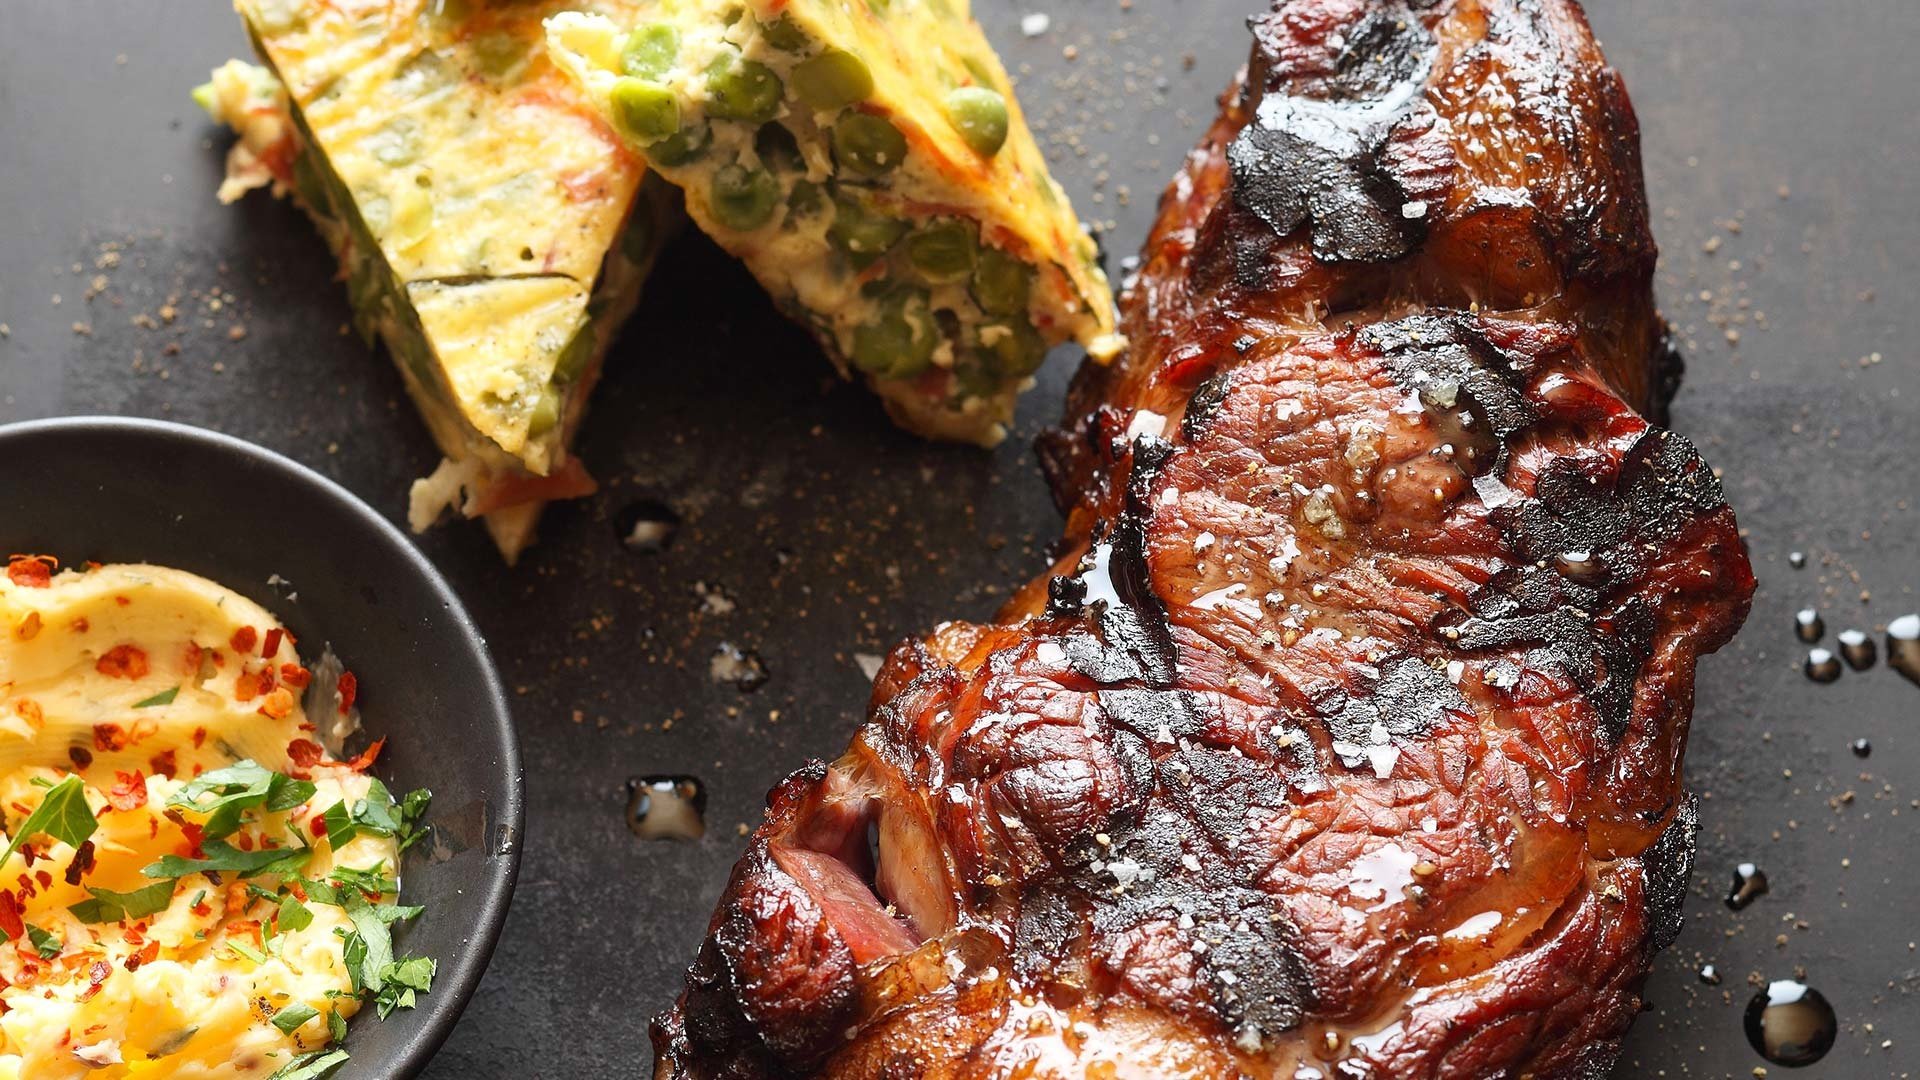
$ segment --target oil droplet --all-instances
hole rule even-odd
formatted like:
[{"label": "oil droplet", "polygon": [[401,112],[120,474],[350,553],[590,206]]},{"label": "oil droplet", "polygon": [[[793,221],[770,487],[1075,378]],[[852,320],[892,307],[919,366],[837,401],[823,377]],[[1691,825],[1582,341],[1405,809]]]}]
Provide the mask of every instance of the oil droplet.
[{"label": "oil droplet", "polygon": [[1744,1016],[1745,1031],[1751,1045],[1766,1061],[1790,1067],[1803,1067],[1819,1061],[1832,1047],[1837,1034],[1837,1020],[1832,1006],[1820,992],[1798,981],[1780,980],[1772,982],[1750,1000]]},{"label": "oil droplet", "polygon": [[750,693],[765,685],[769,678],[767,670],[759,657],[751,651],[745,651],[730,642],[720,642],[710,660],[709,673],[712,681],[718,683],[733,683],[742,693]]},{"label": "oil droplet", "polygon": [[1804,608],[1795,613],[1795,621],[1796,634],[1804,642],[1811,643],[1819,641],[1824,634],[1825,628],[1823,619],[1814,608]]},{"label": "oil droplet", "polygon": [[1877,646],[1871,637],[1861,630],[1850,628],[1840,632],[1836,637],[1839,654],[1853,670],[1864,670],[1873,666],[1877,659]]},{"label": "oil droplet", "polygon": [[1865,738],[1857,738],[1850,743],[1850,751],[1858,758],[1868,758],[1872,752],[1872,746],[1869,740]]},{"label": "oil droplet", "polygon": [[1792,551],[1787,555],[1788,562],[1791,567],[1795,569],[1801,569],[1805,567],[1807,563],[1807,558],[1804,552],[1798,551]]},{"label": "oil droplet", "polygon": [[698,778],[686,775],[648,775],[628,780],[627,826],[642,840],[697,840],[705,834],[706,789]]},{"label": "oil droplet", "polygon": [[1734,869],[1731,887],[1725,899],[1728,908],[1735,911],[1742,910],[1770,890],[1766,874],[1753,863],[1740,863]]},{"label": "oil droplet", "polygon": [[1715,965],[1710,963],[1704,963],[1697,969],[1697,977],[1700,983],[1711,986],[1719,986],[1723,980]]},{"label": "oil droplet", "polygon": [[1920,685],[1920,614],[1907,614],[1894,619],[1889,625],[1887,631],[1887,657],[1890,666],[1912,682]]},{"label": "oil droplet", "polygon": [[654,554],[664,551],[670,546],[682,521],[681,516],[665,503],[654,500],[641,500],[626,507],[618,516],[616,522],[616,533],[625,547],[637,553]]},{"label": "oil droplet", "polygon": [[1808,651],[1804,666],[1805,676],[1818,683],[1833,683],[1843,674],[1843,668],[1839,660],[1828,649],[1817,647]]},{"label": "oil droplet", "polygon": [[1581,550],[1563,553],[1554,557],[1554,564],[1559,573],[1576,583],[1593,587],[1604,586],[1607,582],[1609,574],[1607,565],[1587,551]]}]

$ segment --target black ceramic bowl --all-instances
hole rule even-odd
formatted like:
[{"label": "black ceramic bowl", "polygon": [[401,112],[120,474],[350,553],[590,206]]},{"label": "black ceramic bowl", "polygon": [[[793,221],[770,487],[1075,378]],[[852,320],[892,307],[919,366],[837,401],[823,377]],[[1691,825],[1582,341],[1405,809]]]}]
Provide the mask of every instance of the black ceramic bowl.
[{"label": "black ceramic bowl", "polygon": [[261,603],[285,622],[311,659],[328,643],[358,678],[365,738],[389,736],[375,771],[397,792],[425,786],[435,794],[428,817],[435,833],[408,851],[402,869],[405,900],[427,910],[396,936],[401,948],[439,961],[434,987],[415,1009],[378,1021],[368,1009],[355,1020],[345,1046],[353,1055],[346,1074],[356,1077],[407,1077],[419,1072],[443,1042],[483,974],[507,913],[519,859],[524,782],[508,705],[483,639],[446,582],[397,530],[343,488],[286,458],[228,436],[163,422],[103,417],[41,421],[0,426],[0,553],[50,553],[69,566],[85,561],[157,563],[200,574]]}]

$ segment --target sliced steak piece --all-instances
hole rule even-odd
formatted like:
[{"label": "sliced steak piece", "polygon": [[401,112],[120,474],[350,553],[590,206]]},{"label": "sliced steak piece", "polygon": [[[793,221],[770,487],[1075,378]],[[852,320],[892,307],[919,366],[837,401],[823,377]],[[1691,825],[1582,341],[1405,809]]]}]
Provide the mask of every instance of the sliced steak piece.
[{"label": "sliced steak piece", "polygon": [[1676,932],[1695,828],[1681,773],[1696,657],[1727,642],[1746,614],[1754,580],[1717,480],[1686,440],[1645,421],[1668,386],[1634,116],[1571,0],[1290,0],[1254,21],[1254,59],[1171,190],[1123,301],[1130,353],[1077,377],[1068,420],[1041,448],[1068,524],[1066,554],[989,625],[951,624],[897,649],[876,680],[870,719],[843,757],[789,777],[735,872],[680,1000],[655,1028],[662,1077],[1590,1077],[1604,1075],[1634,1014],[1650,956]]}]

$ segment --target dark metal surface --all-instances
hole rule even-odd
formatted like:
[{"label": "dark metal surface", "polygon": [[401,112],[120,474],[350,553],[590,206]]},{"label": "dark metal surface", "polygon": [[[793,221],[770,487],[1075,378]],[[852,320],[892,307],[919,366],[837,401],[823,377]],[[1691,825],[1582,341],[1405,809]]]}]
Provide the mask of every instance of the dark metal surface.
[{"label": "dark metal surface", "polygon": [[[597,498],[549,512],[541,544],[509,574],[476,528],[440,531],[423,542],[485,626],[515,700],[529,767],[529,845],[515,909],[489,975],[431,1076],[636,1076],[646,1070],[645,1018],[669,999],[763,791],[793,765],[841,747],[866,698],[858,658],[943,618],[987,616],[1058,528],[1025,442],[1056,413],[1068,366],[1056,362],[1023,407],[1017,436],[994,454],[924,446],[895,433],[860,391],[832,385],[807,339],[777,319],[754,284],[701,240],[679,242],[616,354],[580,452],[606,486]],[[1920,218],[1910,205],[1920,156],[1920,92],[1907,55],[1920,34],[1920,7],[1905,0],[1596,0],[1591,16],[1641,113],[1667,311],[1684,330],[1691,369],[1672,418],[1724,472],[1763,584],[1747,633],[1703,666],[1690,771],[1702,800],[1701,856],[1686,931],[1659,963],[1619,1076],[1747,1077],[1759,1064],[1740,1031],[1750,981],[1805,973],[1841,1013],[1840,1043],[1813,1076],[1905,1076],[1920,1067],[1920,844],[1920,689],[1881,666],[1820,687],[1803,678],[1790,613],[1818,603],[1832,632],[1918,609],[1920,380],[1909,340],[1920,326],[1910,284],[1920,272]],[[13,0],[0,24],[0,409],[0,420],[101,410],[170,417],[257,439],[339,479],[397,520],[406,482],[435,461],[389,367],[340,330],[348,312],[321,246],[297,215],[260,197],[226,210],[211,200],[224,144],[186,100],[185,90],[243,44],[223,5]],[[976,0],[1082,213],[1108,222],[1114,259],[1138,246],[1154,201],[1246,47],[1241,0]],[[638,842],[621,823],[628,775],[688,771],[711,782],[708,838],[688,845]],[[622,550],[612,520],[638,498],[664,499],[688,519],[667,553],[647,557]],[[708,659],[723,640],[758,652],[772,679],[753,695],[709,680]],[[1734,862],[1763,865],[1773,892],[1736,915],[1719,904]],[[1020,14],[1050,12],[1046,35],[1024,38]],[[1701,986],[1693,969],[1707,960],[1725,983]],[[1873,741],[1870,759],[1848,753],[1856,737]]]},{"label": "dark metal surface", "polygon": [[[434,790],[432,839],[409,850],[400,867],[410,901],[443,914],[399,929],[397,949],[437,958],[436,993],[384,1025],[362,1017],[353,1024],[353,1055],[368,1072],[411,1077],[425,1067],[459,1019],[458,1002],[476,988],[507,915],[525,826],[522,772],[508,700],[478,628],[448,584],[391,524],[331,481],[283,457],[232,438],[176,424],[117,416],[36,420],[0,426],[0,460],[32,465],[0,471],[0,550],[53,554],[65,563],[149,561],[209,577],[275,611],[312,664],[329,648],[370,687],[362,700],[365,734],[349,739],[349,752],[380,736],[394,736],[374,770],[394,791]],[[308,528],[279,533],[294,520]]]}]

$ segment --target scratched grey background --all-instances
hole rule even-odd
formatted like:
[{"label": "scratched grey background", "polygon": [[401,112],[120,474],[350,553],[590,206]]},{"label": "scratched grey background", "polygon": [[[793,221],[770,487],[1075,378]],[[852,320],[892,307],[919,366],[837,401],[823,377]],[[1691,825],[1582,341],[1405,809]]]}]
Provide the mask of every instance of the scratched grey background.
[{"label": "scratched grey background", "polygon": [[[696,236],[681,239],[617,352],[580,451],[606,487],[598,497],[548,512],[542,544],[508,574],[477,529],[445,529],[423,540],[486,627],[516,701],[529,770],[530,828],[517,903],[488,977],[430,1074],[445,1077],[637,1076],[647,1071],[646,1017],[669,1000],[763,791],[792,765],[840,747],[866,696],[857,658],[943,618],[987,616],[1010,585],[1036,570],[1057,525],[1026,443],[1057,411],[1069,364],[1057,359],[1023,407],[1018,434],[995,454],[920,445],[894,432],[863,393],[833,384],[808,341],[777,318],[752,282]],[[1702,669],[1690,775],[1705,799],[1700,865],[1686,933],[1658,965],[1621,1076],[1747,1077],[1758,1064],[1739,1029],[1750,980],[1804,974],[1837,1005],[1844,1026],[1837,1049],[1809,1076],[1904,1077],[1920,1066],[1920,903],[1920,690],[1882,667],[1821,688],[1800,677],[1790,612],[1818,603],[1832,628],[1874,628],[1920,605],[1914,507],[1920,423],[1914,282],[1920,275],[1920,82],[1912,73],[1920,7],[1909,0],[1597,0],[1590,15],[1638,103],[1660,243],[1662,302],[1687,335],[1690,373],[1673,418],[1724,471],[1763,584],[1748,631]],[[399,520],[406,482],[436,461],[387,364],[339,330],[348,313],[323,248],[297,214],[260,196],[229,210],[211,199],[225,143],[185,97],[211,66],[244,49],[236,21],[222,4],[120,0],[6,0],[0,31],[0,419],[116,412],[200,423],[258,441],[322,470]],[[1068,189],[1117,257],[1138,247],[1159,191],[1246,48],[1244,0],[977,0]],[[642,844],[621,823],[628,775],[689,771],[711,782],[710,835],[693,845]],[[665,555],[639,557],[620,548],[612,519],[642,497],[670,502],[688,521]],[[706,662],[722,640],[757,651],[772,679],[754,695],[709,681]],[[1773,892],[1737,916],[1718,903],[1734,861],[1763,865]],[[1049,12],[1049,32],[1023,37],[1020,14]],[[172,325],[140,326],[170,301],[181,314]],[[1724,985],[1699,984],[1699,963],[1716,964]],[[724,615],[702,600],[702,588],[734,602]],[[1855,737],[1873,740],[1871,759],[1848,753]]]}]

